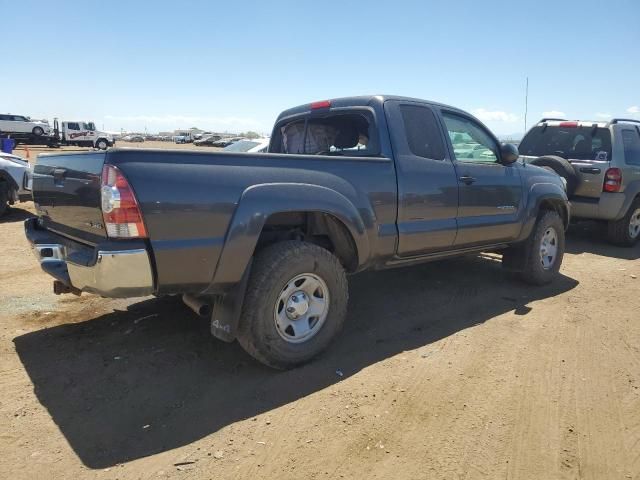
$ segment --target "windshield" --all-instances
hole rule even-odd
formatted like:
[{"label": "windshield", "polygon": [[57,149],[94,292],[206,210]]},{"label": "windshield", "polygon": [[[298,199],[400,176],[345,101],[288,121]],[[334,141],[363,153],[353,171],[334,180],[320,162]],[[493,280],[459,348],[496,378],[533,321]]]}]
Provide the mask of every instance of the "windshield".
[{"label": "windshield", "polygon": [[523,139],[518,148],[521,155],[532,156],[555,155],[566,159],[589,160],[599,160],[608,161],[611,157],[611,137],[609,129],[596,127],[570,127],[548,126],[537,126],[532,129]]},{"label": "windshield", "polygon": [[240,152],[246,152],[259,144],[259,142],[252,141],[246,140],[241,140],[230,145],[224,148],[225,151]]}]

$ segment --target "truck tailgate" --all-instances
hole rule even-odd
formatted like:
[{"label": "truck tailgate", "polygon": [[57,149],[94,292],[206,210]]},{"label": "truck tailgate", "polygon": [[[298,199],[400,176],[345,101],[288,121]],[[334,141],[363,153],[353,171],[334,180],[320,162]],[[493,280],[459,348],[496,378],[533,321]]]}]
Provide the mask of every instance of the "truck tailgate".
[{"label": "truck tailgate", "polygon": [[101,207],[101,175],[106,153],[83,153],[44,155],[39,156],[33,173],[33,197],[45,227],[64,235],[93,245],[106,238]]}]

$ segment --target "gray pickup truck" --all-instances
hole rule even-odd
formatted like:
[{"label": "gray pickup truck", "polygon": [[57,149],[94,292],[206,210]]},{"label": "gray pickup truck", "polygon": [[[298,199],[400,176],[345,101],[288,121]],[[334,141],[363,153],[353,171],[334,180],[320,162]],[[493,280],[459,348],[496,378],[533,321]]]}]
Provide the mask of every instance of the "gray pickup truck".
[{"label": "gray pickup truck", "polygon": [[548,284],[558,273],[564,253],[564,233],[571,217],[563,179],[548,170],[518,162],[518,150],[512,145],[502,145],[481,122],[459,109],[422,100],[390,96],[361,96],[311,103],[284,111],[276,120],[268,154],[214,153],[168,150],[112,149],[106,152],[41,155],[35,167],[33,188],[39,216],[26,221],[26,234],[43,269],[54,277],[55,293],[89,292],[108,297],[179,295],[194,311],[211,319],[211,334],[227,342],[237,339],[248,353],[271,367],[289,368],[309,360],[325,349],[344,324],[348,299],[347,273],[402,266],[484,251],[502,252],[504,265],[532,284]]}]

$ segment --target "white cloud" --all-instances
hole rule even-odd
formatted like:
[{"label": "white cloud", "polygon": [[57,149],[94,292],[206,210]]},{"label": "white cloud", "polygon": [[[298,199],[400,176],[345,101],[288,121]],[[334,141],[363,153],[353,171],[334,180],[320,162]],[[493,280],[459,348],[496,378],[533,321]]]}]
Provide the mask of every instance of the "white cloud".
[{"label": "white cloud", "polygon": [[629,113],[634,114],[639,114],[640,112],[640,106],[632,106],[625,110]]},{"label": "white cloud", "polygon": [[543,117],[566,117],[566,113],[561,111],[556,110],[552,110],[550,111],[546,111],[542,113]]},{"label": "white cloud", "polygon": [[609,119],[613,116],[609,113],[597,113],[596,112],[595,117],[605,119]]},{"label": "white cloud", "polygon": [[483,108],[479,108],[474,110],[473,111],[474,115],[480,119],[484,121],[497,121],[511,123],[518,121],[519,117],[514,114],[502,111],[490,111]]}]

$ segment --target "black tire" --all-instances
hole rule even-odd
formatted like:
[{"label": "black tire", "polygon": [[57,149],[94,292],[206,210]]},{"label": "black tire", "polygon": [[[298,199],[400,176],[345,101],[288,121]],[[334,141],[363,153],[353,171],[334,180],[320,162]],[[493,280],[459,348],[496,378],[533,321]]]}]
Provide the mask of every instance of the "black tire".
[{"label": "black tire", "polygon": [[607,223],[607,239],[613,244],[626,247],[631,247],[635,245],[640,238],[640,234],[638,232],[634,237],[631,233],[630,225],[632,218],[636,220],[640,206],[640,198],[636,198],[631,204],[626,214],[620,219],[616,221],[611,221]]},{"label": "black tire", "polygon": [[0,218],[4,216],[9,210],[9,187],[5,181],[0,181]]},{"label": "black tire", "polygon": [[[529,238],[523,244],[512,247],[503,253],[503,264],[507,269],[517,271],[521,280],[533,285],[544,285],[553,281],[557,276],[562,263],[565,247],[565,231],[563,221],[557,212],[551,210],[541,212]],[[556,233],[556,252],[554,260],[547,268],[543,267],[541,252],[541,245],[544,235],[551,227]]]},{"label": "black tire", "polygon": [[[237,339],[246,352],[265,365],[279,369],[288,369],[309,361],[325,350],[332,340],[342,329],[346,316],[348,297],[348,286],[344,269],[336,257],[323,248],[309,243],[298,241],[277,242],[258,253],[254,260],[243,305]],[[314,335],[301,343],[290,343],[277,328],[275,318],[279,298],[284,289],[297,276],[306,273],[312,274],[323,280],[328,290],[329,301],[326,318]]]},{"label": "black tire", "polygon": [[579,178],[575,170],[570,162],[562,157],[549,155],[540,157],[530,162],[533,165],[549,168],[565,179],[567,183],[567,195],[572,196],[576,189],[579,181]]},{"label": "black tire", "polygon": [[108,144],[107,140],[103,139],[98,139],[96,143],[96,148],[100,149],[101,150],[105,150],[108,148]]},{"label": "black tire", "polygon": [[44,132],[43,128],[37,126],[33,128],[32,133],[36,136],[41,136],[45,133]]}]

